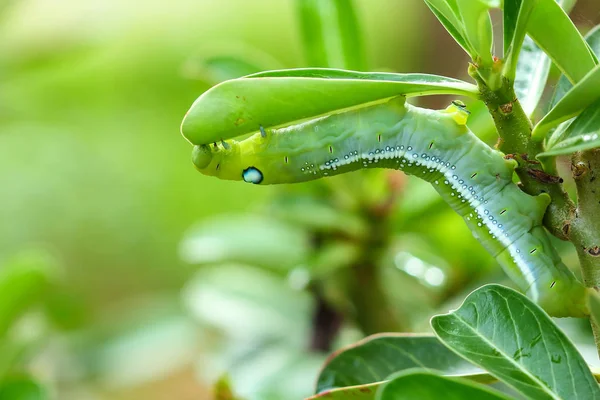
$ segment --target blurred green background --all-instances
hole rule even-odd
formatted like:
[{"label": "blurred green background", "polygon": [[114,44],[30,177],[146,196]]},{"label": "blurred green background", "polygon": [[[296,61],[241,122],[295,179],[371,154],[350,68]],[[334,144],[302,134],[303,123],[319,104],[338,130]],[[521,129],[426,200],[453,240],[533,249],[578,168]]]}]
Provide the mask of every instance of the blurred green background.
[{"label": "blurred green background", "polygon": [[[243,70],[243,61],[264,69],[307,67],[294,0],[146,0],[0,0],[0,265],[8,265],[23,252],[43,252],[55,269],[49,294],[12,331],[10,336],[36,345],[17,370],[32,373],[48,392],[48,399],[208,399],[211,384],[228,369],[235,388],[248,399],[293,399],[310,394],[319,366],[328,352],[305,353],[317,296],[306,287],[303,267],[278,272],[227,247],[227,239],[263,231],[291,238],[279,247],[257,250],[259,258],[270,251],[298,252],[298,264],[305,263],[302,245],[314,249],[304,232],[268,218],[274,199],[314,196],[309,189],[260,187],[216,180],[197,174],[190,161],[191,146],[179,135],[179,122],[195,98],[212,85]],[[392,239],[381,261],[393,304],[406,304],[400,315],[405,330],[426,329],[427,316],[444,304],[451,303],[477,284],[505,279],[493,261],[480,249],[463,224],[425,185],[402,178],[396,208],[388,215]],[[355,0],[369,66],[373,70],[436,73],[465,79],[467,58],[420,0]],[[584,31],[600,20],[600,7],[595,0],[581,1],[573,14]],[[363,337],[359,324],[345,324],[332,348]],[[419,298],[402,297],[402,290],[416,283],[426,289]],[[441,108],[449,99],[429,98],[423,104]]]}]

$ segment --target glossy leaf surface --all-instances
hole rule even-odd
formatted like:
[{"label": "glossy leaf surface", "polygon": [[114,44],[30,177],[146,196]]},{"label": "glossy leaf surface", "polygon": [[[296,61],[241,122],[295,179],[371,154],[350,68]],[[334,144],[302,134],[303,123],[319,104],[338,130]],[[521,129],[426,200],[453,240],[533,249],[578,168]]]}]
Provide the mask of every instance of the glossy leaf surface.
[{"label": "glossy leaf surface", "polygon": [[573,83],[579,82],[598,62],[596,57],[591,54],[582,36],[568,15],[555,0],[537,0],[537,4],[531,14],[527,27],[528,33],[538,46],[544,50],[558,67],[568,78]]},{"label": "glossy leaf surface", "polygon": [[425,371],[414,370],[401,373],[391,377],[389,382],[382,386],[378,391],[376,400],[436,400],[442,397],[446,400],[461,400],[466,399],[489,400],[510,400],[508,396],[480,384],[475,383],[465,379],[447,377],[438,375],[434,373]]},{"label": "glossy leaf surface", "polygon": [[197,99],[188,112],[182,124],[182,134],[193,144],[207,144],[249,133],[258,131],[260,126],[267,128],[284,125],[342,110],[352,108],[402,95],[407,96],[415,96],[439,94],[451,94],[477,97],[478,91],[474,85],[455,79],[425,74],[365,73],[349,71],[318,68],[274,71],[256,74],[248,77],[224,82],[212,88]]},{"label": "glossy leaf surface", "polygon": [[542,140],[550,130],[561,123],[570,119],[578,115],[585,109],[600,99],[600,66],[597,66],[569,91],[536,126],[533,131],[532,137],[537,140]]},{"label": "glossy leaf surface", "polygon": [[545,152],[538,154],[538,158],[572,154],[578,151],[582,151],[600,147],[600,100],[589,107],[571,123],[554,131],[547,144]]},{"label": "glossy leaf surface", "polygon": [[319,375],[317,383],[317,392],[343,387],[370,384],[385,381],[391,374],[412,368],[424,368],[438,371],[446,375],[469,376],[473,379],[489,380],[489,376],[481,370],[463,359],[448,349],[434,336],[424,335],[396,334],[381,334],[369,337],[354,345],[339,351],[331,356]]},{"label": "glossy leaf surface", "polygon": [[455,40],[472,58],[476,58],[476,52],[466,38],[464,29],[461,18],[458,14],[458,8],[456,2],[448,2],[445,0],[425,0],[425,2],[433,13],[448,32]]},{"label": "glossy leaf surface", "polygon": [[531,399],[600,399],[600,389],[584,360],[570,340],[565,335],[542,310],[523,295],[511,289],[498,285],[487,285],[475,291],[468,296],[460,308],[448,314],[433,317],[432,326],[441,341],[463,357],[478,365]]},{"label": "glossy leaf surface", "polygon": [[[559,80],[555,91],[553,97],[551,104],[552,107],[558,103],[573,86],[573,85],[565,75],[562,75]],[[597,26],[588,33],[585,37],[585,39],[589,47],[596,57],[600,57],[600,26]]]}]

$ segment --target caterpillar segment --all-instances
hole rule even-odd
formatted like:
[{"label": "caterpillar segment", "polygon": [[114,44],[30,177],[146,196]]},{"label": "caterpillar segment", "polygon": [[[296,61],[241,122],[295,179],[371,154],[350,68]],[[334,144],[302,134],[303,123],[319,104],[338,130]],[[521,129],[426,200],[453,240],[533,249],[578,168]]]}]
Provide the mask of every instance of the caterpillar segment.
[{"label": "caterpillar segment", "polygon": [[261,185],[303,182],[366,168],[382,168],[397,169],[430,182],[444,199],[465,221],[475,236],[492,256],[496,258],[513,281],[552,316],[586,316],[585,289],[560,259],[542,225],[542,217],[551,199],[546,194],[534,197],[521,191],[512,181],[516,163],[479,140],[466,126],[468,112],[462,103],[454,102],[444,110],[437,111],[419,108],[406,103],[404,97],[397,97],[384,103],[319,118],[287,127],[273,129],[265,127],[245,140],[210,144],[197,144],[193,151],[193,163],[200,172],[223,179],[238,180]]}]

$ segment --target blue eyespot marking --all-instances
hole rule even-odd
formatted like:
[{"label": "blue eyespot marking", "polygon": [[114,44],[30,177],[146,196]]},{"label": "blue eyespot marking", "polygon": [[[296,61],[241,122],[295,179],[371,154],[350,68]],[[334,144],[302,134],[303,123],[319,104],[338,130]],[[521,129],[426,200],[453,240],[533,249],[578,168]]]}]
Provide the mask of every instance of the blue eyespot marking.
[{"label": "blue eyespot marking", "polygon": [[263,181],[263,174],[257,168],[253,167],[248,167],[250,168],[245,169],[242,174],[243,180],[248,183],[259,184]]}]

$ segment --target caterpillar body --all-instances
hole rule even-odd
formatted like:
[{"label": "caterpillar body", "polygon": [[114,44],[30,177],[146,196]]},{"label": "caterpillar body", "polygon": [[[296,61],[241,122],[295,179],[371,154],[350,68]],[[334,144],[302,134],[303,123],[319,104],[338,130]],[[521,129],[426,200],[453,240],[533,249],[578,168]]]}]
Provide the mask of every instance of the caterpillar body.
[{"label": "caterpillar body", "polygon": [[386,102],[359,109],[342,112],[291,126],[273,129],[263,129],[243,141],[232,140],[210,145],[196,143],[193,152],[193,162],[200,172],[223,179],[240,180],[260,185],[302,182],[366,168],[388,168],[401,170],[430,182],[450,206],[462,216],[474,235],[500,264],[515,283],[552,316],[582,316],[586,314],[585,289],[563,263],[551,244],[542,224],[542,218],[550,199],[547,195],[531,196],[521,191],[512,181],[516,164],[478,139],[466,126],[467,112],[462,104],[454,102],[447,109],[439,111],[424,109],[407,104],[404,97],[397,97]]}]

